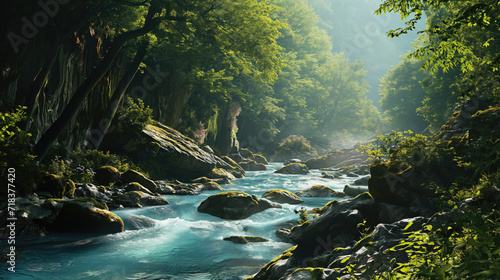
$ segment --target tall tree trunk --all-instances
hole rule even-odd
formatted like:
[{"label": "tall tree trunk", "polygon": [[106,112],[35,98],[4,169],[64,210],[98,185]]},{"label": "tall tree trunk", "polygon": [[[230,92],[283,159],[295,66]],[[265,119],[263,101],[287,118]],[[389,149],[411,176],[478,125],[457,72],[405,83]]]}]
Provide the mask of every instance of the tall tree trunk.
[{"label": "tall tree trunk", "polygon": [[134,78],[144,57],[145,57],[149,43],[148,41],[145,41],[138,50],[133,61],[129,65],[125,73],[122,77],[114,91],[106,111],[102,116],[102,118],[98,118],[93,121],[92,127],[94,128],[91,132],[89,143],[87,147],[91,149],[97,149],[101,143],[108,130],[127,89]]},{"label": "tall tree trunk", "polygon": [[[61,114],[56,120],[42,136],[36,144],[34,148],[34,152],[40,162],[41,161],[57,138],[76,115],[81,105],[88,95],[108,71],[125,43],[130,40],[144,35],[148,33],[160,24],[164,20],[170,18],[166,17],[153,18],[158,11],[158,7],[152,4],[147,15],[144,27],[118,35],[112,43],[101,63],[93,70],[74,94]],[[156,0],[151,3],[158,3]],[[175,19],[176,17],[169,17]]]}]

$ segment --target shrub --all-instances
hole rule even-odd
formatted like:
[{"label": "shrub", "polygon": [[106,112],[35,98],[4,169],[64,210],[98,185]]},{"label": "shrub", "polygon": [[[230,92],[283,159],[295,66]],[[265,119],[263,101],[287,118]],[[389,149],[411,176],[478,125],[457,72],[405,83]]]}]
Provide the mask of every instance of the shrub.
[{"label": "shrub", "polygon": [[281,141],[278,146],[275,153],[275,157],[280,158],[289,156],[295,154],[307,154],[311,155],[316,156],[318,155],[316,150],[314,149],[306,138],[300,135],[290,135]]},{"label": "shrub", "polygon": [[141,169],[129,160],[124,157],[106,152],[95,150],[86,150],[84,151],[76,150],[66,155],[55,156],[46,167],[47,172],[58,175],[79,183],[90,183],[94,181],[95,170],[103,166],[112,166],[116,168],[121,172],[124,172],[130,169],[139,171],[147,176]]},{"label": "shrub", "polygon": [[20,107],[14,112],[0,112],[0,177],[3,183],[1,191],[4,195],[7,191],[7,173],[9,168],[14,168],[17,178],[10,183],[15,186],[19,194],[29,194],[33,192],[36,181],[40,178],[41,172],[35,159],[35,156],[31,154],[31,146],[30,144],[31,134],[24,131],[17,126],[28,119],[24,111],[25,107]]},{"label": "shrub", "polygon": [[148,124],[152,124],[153,122],[152,114],[153,110],[149,106],[145,106],[141,99],[137,99],[135,100],[129,97],[126,102],[125,106],[119,111],[116,118],[118,125],[118,131],[123,132],[131,131],[128,129],[132,129],[132,131],[140,131]]}]

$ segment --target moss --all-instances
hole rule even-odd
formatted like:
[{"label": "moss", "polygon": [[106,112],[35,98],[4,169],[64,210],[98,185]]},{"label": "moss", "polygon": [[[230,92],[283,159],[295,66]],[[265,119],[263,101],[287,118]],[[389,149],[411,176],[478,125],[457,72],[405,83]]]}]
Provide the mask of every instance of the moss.
[{"label": "moss", "polygon": [[302,271],[306,271],[310,273],[312,280],[318,280],[322,279],[322,276],[324,268],[318,267],[307,267],[305,268],[299,268],[294,271],[291,275],[292,276],[297,273],[297,274],[301,272]]},{"label": "moss", "polygon": [[64,195],[67,197],[72,198],[76,189],[75,183],[71,180],[67,180],[65,186],[65,190]]},{"label": "moss", "polygon": [[340,201],[336,200],[332,200],[334,201],[331,201],[325,204],[321,209],[321,213],[322,213],[332,206],[338,203]]},{"label": "moss", "polygon": [[47,203],[52,203],[50,204],[56,203],[60,203],[64,204],[69,203],[82,203],[89,204],[97,208],[103,209],[105,210],[109,210],[109,209],[106,204],[104,204],[100,203],[93,198],[89,197],[79,197],[81,198],[69,199],[63,199],[51,198],[46,200]]},{"label": "moss", "polygon": [[373,199],[372,195],[368,192],[363,192],[365,193],[360,194],[355,197],[355,199],[364,200],[373,200]]},{"label": "moss", "polygon": [[366,241],[371,238],[373,235],[371,234],[369,234],[365,236],[357,242],[355,244],[353,247],[353,250],[357,250],[361,247],[364,246],[370,242]]},{"label": "moss", "polygon": [[[262,267],[261,271],[263,272],[263,275],[261,275],[261,278],[266,279],[269,273],[270,273],[270,269],[280,260],[285,259],[292,257],[294,252],[297,247],[298,246],[294,246],[284,251],[285,252],[281,255],[272,260],[263,267]],[[249,277],[244,279],[245,280],[249,280],[253,279],[253,276]]]}]

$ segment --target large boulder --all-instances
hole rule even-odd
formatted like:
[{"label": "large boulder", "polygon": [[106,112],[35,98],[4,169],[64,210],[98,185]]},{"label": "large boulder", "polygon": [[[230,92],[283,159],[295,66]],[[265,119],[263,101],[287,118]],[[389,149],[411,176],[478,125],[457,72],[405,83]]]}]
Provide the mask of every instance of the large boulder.
[{"label": "large boulder", "polygon": [[373,162],[370,167],[370,171],[371,175],[368,182],[368,190],[375,200],[401,206],[418,206],[425,207],[430,205],[430,200],[434,195],[433,191],[423,186],[430,181],[429,174],[422,170],[412,167],[405,167],[396,163],[386,162]]},{"label": "large boulder", "polygon": [[262,163],[259,163],[254,160],[250,160],[248,161],[240,162],[239,165],[246,171],[263,171],[267,170],[266,166]]},{"label": "large boulder", "polygon": [[107,204],[112,203],[113,199],[112,197],[121,193],[123,191],[115,188],[105,188],[101,186],[96,186],[92,184],[88,183],[89,184],[76,184],[75,197],[82,198],[91,198],[97,201],[102,204]]},{"label": "large boulder", "polygon": [[258,163],[262,164],[267,165],[269,164],[267,159],[262,155],[258,154],[254,154],[254,160]]},{"label": "large boulder", "polygon": [[94,178],[99,185],[102,185],[107,186],[116,182],[120,179],[120,172],[115,168],[111,166],[103,166],[95,170],[95,173]]},{"label": "large boulder", "polygon": [[132,170],[129,170],[123,173],[122,172],[120,179],[123,184],[131,183],[135,182],[138,183],[150,191],[154,193],[158,191],[158,187],[155,183],[155,182],[147,178],[142,174],[136,171]]},{"label": "large boulder", "polygon": [[291,163],[275,171],[275,173],[288,174],[307,174],[310,172],[309,171],[306,165],[301,163]]},{"label": "large boulder", "polygon": [[345,185],[343,191],[345,195],[354,197],[363,193],[368,192],[368,187],[366,186],[355,186]]},{"label": "large boulder", "polygon": [[124,146],[124,152],[134,160],[148,162],[148,164],[154,167],[154,176],[158,179],[174,178],[185,179],[190,179],[202,176],[216,167],[218,162],[215,157],[215,155],[200,148],[194,140],[185,136],[174,129],[160,123],[154,125],[150,124],[145,127],[140,135],[132,137]]},{"label": "large boulder", "polygon": [[299,204],[304,202],[301,198],[287,190],[275,189],[271,189],[273,190],[266,191],[262,196],[262,198],[265,198],[274,202],[280,203],[295,204]]},{"label": "large boulder", "polygon": [[265,210],[269,208],[281,208],[281,206],[267,201],[258,199],[256,196],[251,196],[243,192],[237,191],[233,191],[229,192],[225,192],[213,195],[202,201],[198,208],[198,212],[205,213],[225,219],[244,219],[254,214]]},{"label": "large boulder", "polygon": [[133,216],[128,216],[123,218],[122,220],[124,221],[124,226],[126,230],[137,230],[145,228],[149,228],[154,227],[156,223],[155,220],[145,216],[139,216],[131,215]]},{"label": "large boulder", "polygon": [[342,192],[338,192],[327,186],[320,185],[316,185],[309,188],[299,191],[295,192],[297,196],[306,197],[343,197],[346,195]]},{"label": "large boulder", "polygon": [[354,185],[368,185],[369,177],[371,176],[365,176],[363,177],[362,177],[354,181]]},{"label": "large boulder", "polygon": [[115,214],[105,209],[93,199],[74,199],[76,200],[61,201],[63,205],[59,212],[55,221],[51,224],[49,228],[54,231],[86,233],[97,233],[104,234],[115,233],[123,231],[124,227],[122,219]]},{"label": "large boulder", "polygon": [[68,197],[73,197],[75,190],[75,184],[70,180],[64,178],[60,176],[53,174],[46,174],[42,182],[38,185],[37,189],[37,193],[46,197],[61,198],[65,196]]}]

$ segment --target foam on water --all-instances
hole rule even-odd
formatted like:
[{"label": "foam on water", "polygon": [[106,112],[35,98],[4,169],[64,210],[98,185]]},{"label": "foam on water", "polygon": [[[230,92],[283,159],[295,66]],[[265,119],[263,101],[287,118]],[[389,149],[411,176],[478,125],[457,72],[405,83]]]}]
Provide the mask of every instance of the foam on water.
[{"label": "foam on water", "polygon": [[[208,191],[196,196],[165,196],[170,205],[118,210],[113,211],[122,218],[130,216],[146,216],[156,221],[153,227],[136,230],[127,230],[120,233],[100,236],[92,235],[56,234],[30,241],[24,241],[17,246],[19,259],[16,265],[17,272],[9,275],[9,279],[168,279],[196,280],[201,279],[226,280],[241,279],[257,272],[259,268],[291,246],[277,239],[274,233],[284,224],[299,218],[293,211],[302,207],[310,208],[319,207],[332,200],[332,198],[304,198],[304,204],[298,205],[283,204],[283,209],[272,208],[242,220],[226,220],[196,211],[198,206],[205,198],[219,191]],[[326,185],[341,191],[346,183],[351,183],[355,178],[346,178],[333,180],[320,178],[320,171],[314,171],[306,175],[286,175],[273,173],[282,164],[270,163],[267,171],[247,172],[247,178],[234,180],[232,185],[222,186],[228,190],[236,190],[260,196],[267,190],[275,188],[285,189],[294,192],[318,184]],[[222,238],[233,235],[243,235],[260,236],[267,238],[271,242],[246,244],[234,244]]]}]

